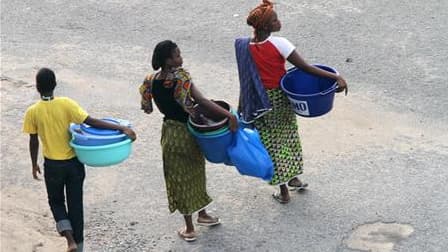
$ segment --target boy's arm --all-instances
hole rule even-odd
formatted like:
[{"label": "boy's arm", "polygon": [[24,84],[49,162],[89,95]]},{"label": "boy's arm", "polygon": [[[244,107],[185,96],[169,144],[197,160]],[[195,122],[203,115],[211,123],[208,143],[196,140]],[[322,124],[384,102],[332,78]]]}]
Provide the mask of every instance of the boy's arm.
[{"label": "boy's arm", "polygon": [[37,162],[38,156],[39,144],[38,135],[36,134],[30,134],[29,147],[30,154],[32,165],[32,174],[34,179],[39,180],[39,178],[37,175],[37,173],[41,174],[40,168]]},{"label": "boy's arm", "polygon": [[125,134],[133,141],[137,140],[136,139],[136,135],[134,131],[131,128],[116,124],[110,123],[106,121],[100,120],[89,116],[85,119],[84,123],[94,127],[99,128],[114,129],[122,131]]}]

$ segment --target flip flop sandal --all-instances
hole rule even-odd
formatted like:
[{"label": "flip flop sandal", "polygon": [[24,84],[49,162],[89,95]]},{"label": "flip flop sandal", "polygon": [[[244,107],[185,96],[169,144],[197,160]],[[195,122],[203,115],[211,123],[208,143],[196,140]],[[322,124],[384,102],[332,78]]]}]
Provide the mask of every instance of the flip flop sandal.
[{"label": "flip flop sandal", "polygon": [[286,200],[282,199],[281,195],[279,194],[281,193],[275,192],[277,193],[273,193],[272,196],[275,200],[281,204],[284,204],[289,203],[290,200]]},{"label": "flip flop sandal", "polygon": [[196,234],[195,232],[189,233],[185,233],[185,228],[182,228],[177,231],[177,232],[180,237],[184,240],[188,242],[192,242],[196,240],[197,239]]},{"label": "flip flop sandal", "polygon": [[205,226],[215,226],[220,224],[220,219],[218,218],[214,218],[213,217],[214,221],[210,221],[210,220],[203,222],[205,221],[199,221],[199,219],[198,217],[197,223],[198,225]]},{"label": "flip flop sandal", "polygon": [[303,183],[299,186],[292,186],[288,185],[290,191],[301,191],[306,190],[307,186],[308,188],[308,183]]},{"label": "flip flop sandal", "polygon": [[307,189],[308,185],[308,183],[301,182],[300,185],[301,186],[297,186],[289,185],[288,183],[289,190],[292,191],[301,191]]}]

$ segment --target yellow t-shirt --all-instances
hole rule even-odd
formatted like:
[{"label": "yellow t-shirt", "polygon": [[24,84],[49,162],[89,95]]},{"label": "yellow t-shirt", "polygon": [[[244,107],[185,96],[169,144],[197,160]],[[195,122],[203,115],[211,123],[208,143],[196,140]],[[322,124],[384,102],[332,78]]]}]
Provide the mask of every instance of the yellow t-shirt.
[{"label": "yellow t-shirt", "polygon": [[65,160],[75,157],[75,153],[69,144],[71,137],[69,131],[69,127],[70,123],[74,123],[78,124],[83,123],[88,116],[87,112],[82,109],[74,100],[66,97],[56,97],[49,101],[40,100],[28,108],[25,115],[23,127],[23,132],[30,134],[36,134],[38,135],[43,146],[42,150],[44,157],[55,160]]}]

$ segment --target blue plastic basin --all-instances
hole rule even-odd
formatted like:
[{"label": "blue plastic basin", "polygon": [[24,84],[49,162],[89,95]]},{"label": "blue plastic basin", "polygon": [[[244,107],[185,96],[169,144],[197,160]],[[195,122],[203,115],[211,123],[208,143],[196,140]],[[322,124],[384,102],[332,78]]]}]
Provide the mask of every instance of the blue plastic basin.
[{"label": "blue plastic basin", "polygon": [[230,162],[227,152],[227,148],[232,144],[232,132],[228,129],[220,133],[215,134],[211,135],[207,134],[202,134],[196,131],[188,123],[188,129],[195,138],[200,148],[203,153],[205,158],[210,162],[215,163],[224,163],[229,164]]},{"label": "blue plastic basin", "polygon": [[[111,129],[96,128],[84,123],[82,124],[81,125],[81,130],[86,133],[93,135],[101,135],[103,136],[118,135],[122,133],[119,130]],[[114,124],[119,124],[119,121],[116,120],[111,118],[105,118],[100,120],[105,121]]]},{"label": "blue plastic basin", "polygon": [[80,162],[93,167],[100,167],[109,166],[121,163],[128,158],[131,152],[132,148],[132,142],[129,138],[125,140],[120,142],[107,145],[97,146],[84,146],[75,144],[73,140],[69,143],[74,150]]},{"label": "blue plastic basin", "polygon": [[71,124],[69,130],[72,136],[72,140],[74,144],[86,146],[98,146],[111,144],[115,143],[120,142],[127,139],[128,137],[124,134],[123,133],[116,135],[97,135],[89,134],[81,130],[81,126],[77,124]]},{"label": "blue plastic basin", "polygon": [[[333,106],[335,91],[337,88],[337,83],[335,79],[321,77],[307,73],[297,68],[292,68],[283,76],[280,83],[282,90],[286,93],[294,111],[297,115],[305,117],[315,117],[323,115],[329,112]],[[315,65],[315,66],[327,71],[339,74],[336,70],[328,66],[322,65]]]}]

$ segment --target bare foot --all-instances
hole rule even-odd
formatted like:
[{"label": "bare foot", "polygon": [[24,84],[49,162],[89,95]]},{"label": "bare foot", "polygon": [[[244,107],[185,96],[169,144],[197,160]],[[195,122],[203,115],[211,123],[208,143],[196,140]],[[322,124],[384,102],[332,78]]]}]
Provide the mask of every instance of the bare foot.
[{"label": "bare foot", "polygon": [[77,248],[78,248],[76,242],[74,241],[73,234],[71,230],[66,230],[62,232],[62,234],[67,240],[67,252],[76,252]]},{"label": "bare foot", "polygon": [[76,252],[77,248],[77,247],[76,243],[69,243],[67,248],[67,252]]}]

